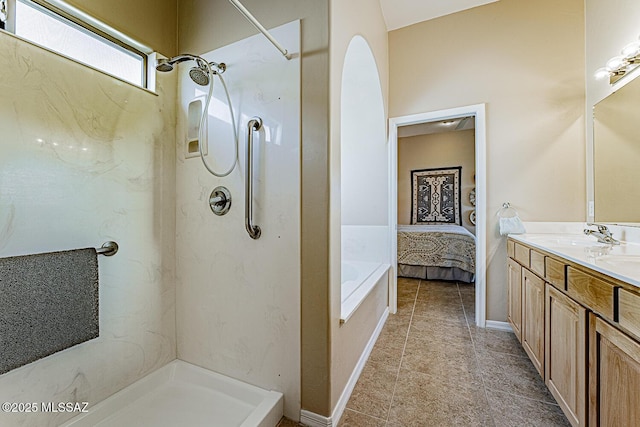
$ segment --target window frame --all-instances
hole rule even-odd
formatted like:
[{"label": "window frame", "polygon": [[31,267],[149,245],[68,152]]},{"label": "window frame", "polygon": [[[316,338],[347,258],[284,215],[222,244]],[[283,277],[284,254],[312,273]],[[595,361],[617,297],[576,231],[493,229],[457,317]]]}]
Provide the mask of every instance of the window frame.
[{"label": "window frame", "polygon": [[[152,90],[149,86],[149,57],[152,52],[141,45],[135,46],[113,35],[118,32],[112,29],[112,33],[104,31],[110,28],[94,18],[88,19],[83,19],[77,15],[86,15],[82,12],[72,13],[72,8],[62,8],[45,0],[0,0],[0,10],[5,7],[7,19],[4,24],[4,30],[18,37],[42,48],[121,80],[142,88]],[[16,5],[18,1],[25,3],[28,7],[32,7],[56,20],[104,43],[115,49],[135,57],[139,57],[141,61],[140,74],[140,85],[121,78],[107,71],[56,50],[51,49],[19,35],[15,32],[16,12]],[[103,29],[94,24],[100,25]]]}]

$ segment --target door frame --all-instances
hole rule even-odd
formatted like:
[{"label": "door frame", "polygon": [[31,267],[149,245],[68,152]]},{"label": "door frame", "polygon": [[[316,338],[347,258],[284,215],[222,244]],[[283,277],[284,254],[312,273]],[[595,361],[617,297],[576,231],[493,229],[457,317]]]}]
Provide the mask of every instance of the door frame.
[{"label": "door frame", "polygon": [[391,272],[389,291],[389,308],[391,313],[396,313],[397,309],[397,218],[398,150],[398,127],[470,116],[475,116],[475,157],[476,191],[476,254],[475,315],[476,325],[483,328],[486,326],[486,243],[487,239],[486,182],[486,124],[485,103],[415,114],[389,118],[389,216]]}]

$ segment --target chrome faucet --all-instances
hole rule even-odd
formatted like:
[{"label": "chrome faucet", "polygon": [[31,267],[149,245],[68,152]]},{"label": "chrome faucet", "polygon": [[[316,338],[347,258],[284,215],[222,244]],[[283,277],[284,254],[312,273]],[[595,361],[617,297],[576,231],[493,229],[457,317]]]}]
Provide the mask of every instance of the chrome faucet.
[{"label": "chrome faucet", "polygon": [[597,227],[597,231],[590,229],[584,229],[584,235],[592,235],[597,238],[598,242],[603,243],[614,245],[618,245],[621,243],[613,237],[610,231],[607,226],[599,224],[593,223],[587,223],[587,226],[593,226]]}]

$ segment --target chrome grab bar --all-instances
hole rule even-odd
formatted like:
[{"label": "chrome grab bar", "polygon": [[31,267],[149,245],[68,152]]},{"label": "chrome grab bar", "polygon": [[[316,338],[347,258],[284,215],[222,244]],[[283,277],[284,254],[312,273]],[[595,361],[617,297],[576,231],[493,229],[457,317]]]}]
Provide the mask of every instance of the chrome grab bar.
[{"label": "chrome grab bar", "polygon": [[247,123],[247,136],[246,159],[245,200],[245,226],[249,236],[253,239],[258,239],[261,235],[261,230],[259,226],[252,224],[253,182],[253,133],[261,129],[263,123],[262,119],[258,117],[254,117]]}]

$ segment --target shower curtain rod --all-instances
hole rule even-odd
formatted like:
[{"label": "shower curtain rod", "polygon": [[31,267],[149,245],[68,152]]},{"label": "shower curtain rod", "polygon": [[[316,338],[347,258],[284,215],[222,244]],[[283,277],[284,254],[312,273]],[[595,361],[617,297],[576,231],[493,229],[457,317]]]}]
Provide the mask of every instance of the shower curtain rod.
[{"label": "shower curtain rod", "polygon": [[239,0],[229,0],[229,2],[235,6],[256,28],[278,49],[287,60],[291,59],[292,55],[270,34],[268,30],[264,28],[256,18],[241,4]]}]

